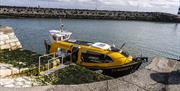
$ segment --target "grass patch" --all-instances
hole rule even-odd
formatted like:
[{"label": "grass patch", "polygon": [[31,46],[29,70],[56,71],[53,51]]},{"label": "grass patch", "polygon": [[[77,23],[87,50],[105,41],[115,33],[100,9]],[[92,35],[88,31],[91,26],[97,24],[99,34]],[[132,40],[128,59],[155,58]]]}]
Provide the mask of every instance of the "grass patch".
[{"label": "grass patch", "polygon": [[70,66],[60,70],[56,71],[53,73],[46,76],[42,76],[37,78],[37,82],[38,81],[44,85],[47,85],[47,83],[54,85],[63,84],[67,85],[74,84],[79,84],[88,83],[100,81],[112,79],[113,78],[102,74],[101,74],[94,72],[83,67],[76,65],[70,65]]},{"label": "grass patch", "polygon": [[[41,55],[34,52],[28,50],[18,49],[16,50],[11,51],[7,50],[0,50],[0,63],[4,63],[11,64],[15,67],[26,68],[33,68],[38,66],[39,55],[40,57]],[[41,63],[48,63],[44,61],[44,62]]]}]

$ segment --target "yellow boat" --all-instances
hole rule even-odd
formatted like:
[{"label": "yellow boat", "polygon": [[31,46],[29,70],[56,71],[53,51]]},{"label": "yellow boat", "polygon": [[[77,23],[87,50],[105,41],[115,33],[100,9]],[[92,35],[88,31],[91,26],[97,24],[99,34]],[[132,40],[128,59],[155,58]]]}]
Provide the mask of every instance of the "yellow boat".
[{"label": "yellow boat", "polygon": [[[100,42],[94,42],[96,43],[90,42],[75,40],[70,39],[70,37],[72,33],[64,31],[62,31],[63,28],[60,29],[62,30],[50,30],[50,34],[52,43],[49,46],[45,41],[47,52],[52,53],[56,53],[56,56],[63,56],[68,58],[69,61],[70,59],[70,63],[76,63],[76,64],[87,68],[93,70],[101,70],[103,73],[104,74],[115,76],[123,75],[131,73],[138,69],[144,60],[147,60],[147,58],[143,58],[139,57],[138,58],[134,58],[122,50],[108,44]],[[123,44],[122,48],[124,46]]]}]

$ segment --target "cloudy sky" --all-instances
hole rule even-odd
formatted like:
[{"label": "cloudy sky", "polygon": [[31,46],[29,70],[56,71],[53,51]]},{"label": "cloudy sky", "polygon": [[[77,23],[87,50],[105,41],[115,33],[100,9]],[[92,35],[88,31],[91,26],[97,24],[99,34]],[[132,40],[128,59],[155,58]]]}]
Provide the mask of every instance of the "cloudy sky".
[{"label": "cloudy sky", "polygon": [[171,13],[176,14],[177,14],[179,6],[179,4],[180,0],[0,0],[0,4],[7,5],[25,6],[36,6],[40,5],[42,7],[51,7],[68,8],[74,8],[79,9],[77,8],[90,9],[95,9],[95,8],[99,9],[116,10],[120,10],[137,11],[145,11],[158,12],[158,11]]}]

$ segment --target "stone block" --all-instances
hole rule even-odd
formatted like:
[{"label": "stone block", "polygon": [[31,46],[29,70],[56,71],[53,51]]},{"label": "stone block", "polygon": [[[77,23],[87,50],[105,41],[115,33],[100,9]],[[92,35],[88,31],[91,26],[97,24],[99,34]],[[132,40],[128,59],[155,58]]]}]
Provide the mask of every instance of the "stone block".
[{"label": "stone block", "polygon": [[15,38],[16,38],[16,37],[14,33],[9,33],[6,35],[8,35],[10,39]]},{"label": "stone block", "polygon": [[11,75],[12,71],[11,73],[11,69],[5,68],[7,69],[1,69],[0,72],[0,74],[1,72],[0,77],[5,77]]},{"label": "stone block", "polygon": [[19,69],[17,68],[11,68],[12,72],[10,73],[15,74],[19,73]]},{"label": "stone block", "polygon": [[21,45],[19,46],[18,47],[18,48],[22,48],[22,45]]},{"label": "stone block", "polygon": [[5,42],[4,41],[0,41],[0,46],[5,44]]},{"label": "stone block", "polygon": [[10,48],[10,49],[14,50],[18,48],[17,46],[14,46]]},{"label": "stone block", "polygon": [[9,36],[9,39],[15,39],[17,37],[15,36]]},{"label": "stone block", "polygon": [[1,36],[5,33],[2,32],[0,32],[0,36]]},{"label": "stone block", "polygon": [[12,88],[16,86],[13,84],[7,84],[9,85],[4,85],[4,87],[11,87]]},{"label": "stone block", "polygon": [[10,49],[11,48],[9,44],[7,44],[0,46],[1,51],[3,49]]},{"label": "stone block", "polygon": [[9,33],[6,34],[9,36],[14,36],[16,34],[13,32]]},{"label": "stone block", "polygon": [[5,41],[3,40],[8,40],[9,38],[9,36],[4,34],[2,36],[1,34],[0,40]]},{"label": "stone block", "polygon": [[16,48],[16,43],[14,42],[12,42],[11,41],[10,46],[13,47],[15,46]]},{"label": "stone block", "polygon": [[2,82],[2,85],[6,85],[14,83],[14,80],[6,78],[2,79],[1,78],[0,82]]},{"label": "stone block", "polygon": [[27,88],[28,87],[32,87],[32,85],[24,85],[21,87]]},{"label": "stone block", "polygon": [[16,38],[12,38],[11,41],[14,42],[18,42],[20,41]]},{"label": "stone block", "polygon": [[23,81],[21,82],[17,82],[14,84],[20,86],[24,85],[24,83]]},{"label": "stone block", "polygon": [[12,42],[12,41],[8,39],[9,40],[5,40],[5,44],[8,44]]},{"label": "stone block", "polygon": [[3,27],[0,27],[0,32],[3,32],[5,34],[12,33],[13,31],[12,27],[5,26],[1,26]]},{"label": "stone block", "polygon": [[20,42],[16,42],[17,47],[18,46],[21,46],[21,43]]}]

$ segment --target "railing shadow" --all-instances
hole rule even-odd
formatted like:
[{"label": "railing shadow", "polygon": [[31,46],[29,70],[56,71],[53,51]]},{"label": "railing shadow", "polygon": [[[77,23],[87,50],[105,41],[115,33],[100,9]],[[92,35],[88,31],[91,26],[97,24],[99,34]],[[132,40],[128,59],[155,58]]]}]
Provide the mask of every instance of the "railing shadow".
[{"label": "railing shadow", "polygon": [[172,71],[174,72],[171,72],[167,73],[169,72],[165,73],[166,72],[162,73],[154,73],[150,74],[151,79],[159,83],[161,83],[167,85],[171,85],[180,84],[180,72],[178,71]]}]

